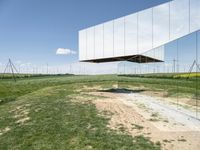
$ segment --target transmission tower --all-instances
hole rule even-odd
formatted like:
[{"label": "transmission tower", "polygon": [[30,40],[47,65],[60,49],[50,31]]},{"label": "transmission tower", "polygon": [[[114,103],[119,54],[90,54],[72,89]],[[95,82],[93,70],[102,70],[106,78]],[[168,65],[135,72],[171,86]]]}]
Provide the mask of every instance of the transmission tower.
[{"label": "transmission tower", "polygon": [[8,73],[10,74],[11,73],[13,79],[16,83],[16,72],[18,75],[18,71],[15,66],[12,62],[10,58],[6,66],[2,75],[1,79],[5,79],[4,78],[7,72]]}]

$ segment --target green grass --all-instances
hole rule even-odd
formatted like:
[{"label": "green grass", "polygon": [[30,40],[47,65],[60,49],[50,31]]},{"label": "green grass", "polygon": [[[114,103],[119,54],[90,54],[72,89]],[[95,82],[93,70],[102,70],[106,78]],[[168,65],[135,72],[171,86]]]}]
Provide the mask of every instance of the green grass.
[{"label": "green grass", "polygon": [[0,80],[0,104],[5,103],[16,100],[16,98],[22,95],[30,93],[36,90],[42,89],[46,87],[59,85],[72,84],[78,83],[81,84],[91,84],[100,83],[103,87],[110,86],[117,81],[117,76],[95,76],[91,78],[91,76],[43,76],[45,77],[40,77],[36,78],[32,77],[27,79],[26,78],[18,79],[19,80],[15,83],[12,79],[8,80]]},{"label": "green grass", "polygon": [[21,74],[15,73],[13,78],[13,74],[9,73],[3,74],[4,73],[0,73],[0,78],[5,80],[6,79],[14,79],[14,77],[17,79],[27,78],[31,78],[35,77],[33,78],[44,77],[48,77],[63,76],[73,76],[73,74],[50,74],[52,75],[46,74]]},{"label": "green grass", "polygon": [[159,113],[155,112],[157,113],[153,113],[152,112],[151,117],[157,117],[155,118],[159,117]]},{"label": "green grass", "polygon": [[170,74],[171,75],[163,75],[159,75],[159,77],[151,75],[151,77],[145,75],[141,77],[133,76],[120,76],[119,79],[119,87],[123,88],[136,87],[142,87],[148,89],[148,90],[157,91],[161,90],[167,92],[167,97],[174,97],[178,96],[181,98],[196,98],[200,99],[200,78],[193,78],[186,80],[188,79],[182,78],[178,78],[168,77],[170,76],[174,76]]},{"label": "green grass", "polygon": [[132,129],[142,130],[144,127],[140,125],[134,124],[132,124],[133,128]]},{"label": "green grass", "polygon": [[[87,86],[89,87],[98,86],[105,89],[113,89],[113,84],[118,84],[119,88],[123,89],[130,88],[137,88],[139,87],[151,91],[165,91],[168,97],[174,97],[178,95],[180,97],[192,97],[199,96],[200,86],[200,78],[191,78],[187,80],[184,78],[174,78],[174,74],[160,74],[158,75],[145,75],[140,77],[131,75],[127,76],[108,75],[94,76],[43,76],[24,78],[19,78],[16,83],[11,79],[0,80],[0,149],[7,150],[14,149],[60,149],[104,149],[120,149],[151,150],[160,149],[160,144],[152,143],[149,139],[142,136],[131,137],[125,132],[119,132],[112,130],[107,127],[109,119],[105,114],[100,115],[93,104],[89,101],[97,99],[97,97],[88,95],[89,90],[86,90],[82,87]],[[81,96],[88,99],[87,103],[79,103],[73,100],[77,97],[75,96]],[[142,127],[135,125],[134,128],[142,129]]]},{"label": "green grass", "polygon": [[168,77],[168,79],[179,78],[189,78],[187,77],[191,78],[195,78],[198,77],[199,79],[200,75],[200,72],[191,72],[193,73],[188,74],[190,73],[153,73],[145,74],[139,75],[141,74],[137,75],[139,74],[134,75],[130,74],[126,75],[120,75],[123,76],[130,77],[134,77],[149,78],[163,78],[167,79]]},{"label": "green grass", "polygon": [[[66,77],[45,77],[22,79],[18,80],[16,83],[11,80],[6,80],[0,81],[0,131],[3,135],[0,135],[0,149],[5,150],[22,150],[33,149],[38,150],[42,149],[57,150],[66,150],[70,149],[75,150],[85,150],[89,149],[112,150],[153,150],[160,149],[160,144],[155,144],[143,136],[139,136],[133,137],[124,133],[119,133],[108,128],[109,118],[99,114],[95,106],[90,101],[83,103],[72,100],[81,95],[81,93],[77,91],[84,88],[82,87],[86,86],[90,87],[95,86],[100,86],[103,88],[111,88],[113,84],[116,84],[118,80],[117,76],[80,76]],[[88,99],[93,100],[94,98],[88,96]]]},{"label": "green grass", "polygon": [[179,74],[174,76],[174,78],[194,78],[198,77],[199,78],[200,77],[200,73],[189,73],[191,74],[187,73],[182,73],[184,74]]}]

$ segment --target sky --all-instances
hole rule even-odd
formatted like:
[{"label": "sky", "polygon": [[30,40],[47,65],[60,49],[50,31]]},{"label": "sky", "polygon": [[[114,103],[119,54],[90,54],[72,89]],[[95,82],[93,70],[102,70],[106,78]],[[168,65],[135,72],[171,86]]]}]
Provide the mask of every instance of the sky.
[{"label": "sky", "polygon": [[[167,0],[0,0],[0,64],[5,64],[10,57],[15,63],[23,63],[28,65],[32,64],[37,65],[43,65],[48,63],[49,66],[64,65],[70,63],[74,63],[78,62],[78,31],[85,28],[107,21],[139,11],[169,1]],[[70,55],[58,55],[58,53],[64,53]],[[72,50],[72,52],[68,51],[66,49]]]}]

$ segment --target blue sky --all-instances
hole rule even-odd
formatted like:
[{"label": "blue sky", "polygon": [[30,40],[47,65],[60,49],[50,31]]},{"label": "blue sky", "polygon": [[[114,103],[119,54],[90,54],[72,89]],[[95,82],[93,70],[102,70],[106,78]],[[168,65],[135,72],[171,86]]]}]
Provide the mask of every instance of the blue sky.
[{"label": "blue sky", "polygon": [[169,0],[0,0],[0,62],[5,63],[10,58],[14,61],[19,61],[38,65],[47,63],[50,65],[61,65],[72,62],[78,62],[78,54],[69,56],[63,55],[56,55],[56,50],[59,48],[67,48],[78,51],[78,30],[119,17],[163,3]]}]

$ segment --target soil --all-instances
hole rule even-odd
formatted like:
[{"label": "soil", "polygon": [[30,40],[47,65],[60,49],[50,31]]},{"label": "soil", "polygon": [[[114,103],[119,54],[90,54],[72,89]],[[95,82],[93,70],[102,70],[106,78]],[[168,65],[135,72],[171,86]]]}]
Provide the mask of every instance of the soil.
[{"label": "soil", "polygon": [[[183,111],[179,111],[175,110],[176,106],[174,106],[170,103],[160,103],[160,93],[157,98],[154,94],[153,97],[143,93],[137,93],[103,92],[91,92],[90,94],[97,96],[108,97],[106,98],[100,98],[94,101],[93,101],[99,111],[107,111],[111,113],[111,118],[110,122],[109,127],[118,131],[123,131],[133,136],[142,135],[150,138],[154,142],[160,142],[163,150],[199,150],[200,144],[200,121],[194,118],[193,113],[188,110],[189,114]],[[189,118],[189,120],[186,119]]]}]

